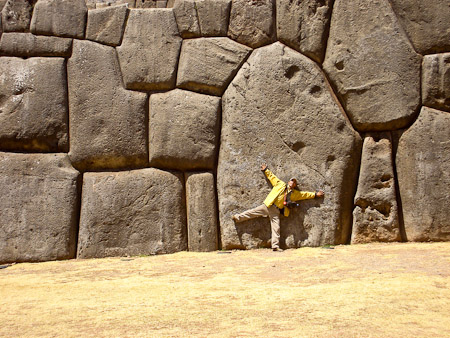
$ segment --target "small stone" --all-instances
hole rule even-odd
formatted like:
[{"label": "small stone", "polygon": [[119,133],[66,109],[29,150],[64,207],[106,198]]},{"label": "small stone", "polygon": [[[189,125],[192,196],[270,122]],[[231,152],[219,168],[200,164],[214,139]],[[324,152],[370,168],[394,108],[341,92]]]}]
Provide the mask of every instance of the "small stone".
[{"label": "small stone", "polygon": [[422,67],[422,104],[433,108],[450,112],[450,53],[446,53],[442,54],[428,55],[424,57]]},{"label": "small stone", "polygon": [[86,39],[109,45],[115,46],[120,45],[125,27],[125,21],[128,11],[127,5],[122,5],[120,6],[114,6],[103,9],[90,10],[88,13],[88,21],[86,35]]},{"label": "small stone", "polygon": [[214,37],[221,36],[227,36],[229,20],[231,6],[232,0],[196,0],[195,2],[196,6],[201,35]]},{"label": "small stone", "polygon": [[200,29],[197,12],[195,0],[176,0],[174,4],[173,9],[178,27],[181,37],[185,38],[200,37]]},{"label": "small stone", "polygon": [[3,30],[5,32],[24,32],[29,31],[30,27],[30,23],[34,4],[37,0],[8,0],[4,5],[3,10],[0,9],[1,11]]}]

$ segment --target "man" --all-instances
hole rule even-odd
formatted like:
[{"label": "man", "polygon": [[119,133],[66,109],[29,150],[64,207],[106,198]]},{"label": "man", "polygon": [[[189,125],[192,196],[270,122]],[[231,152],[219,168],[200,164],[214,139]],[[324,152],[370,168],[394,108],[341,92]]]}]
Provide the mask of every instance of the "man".
[{"label": "man", "polygon": [[285,217],[289,216],[290,212],[289,208],[296,204],[294,201],[324,197],[324,192],[320,190],[316,192],[308,192],[297,190],[297,180],[294,178],[290,179],[287,184],[279,179],[270,171],[265,163],[262,163],[261,169],[269,180],[273,187],[271,191],[263,202],[263,204],[257,207],[232,216],[232,219],[237,223],[258,217],[269,217],[271,225],[271,230],[272,234],[271,239],[271,243],[273,251],[284,251],[279,247],[280,233],[280,216],[281,212]]}]

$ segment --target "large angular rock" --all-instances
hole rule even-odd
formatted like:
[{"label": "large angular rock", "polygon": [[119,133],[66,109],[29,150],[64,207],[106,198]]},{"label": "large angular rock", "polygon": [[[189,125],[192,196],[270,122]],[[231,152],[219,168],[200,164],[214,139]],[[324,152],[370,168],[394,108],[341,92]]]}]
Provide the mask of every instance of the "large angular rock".
[{"label": "large angular rock", "polygon": [[232,3],[229,22],[228,35],[229,37],[238,42],[249,46],[253,48],[257,48],[271,43],[276,40],[275,15],[275,0],[233,0]]},{"label": "large angular rock", "polygon": [[251,51],[251,48],[247,47],[227,38],[201,38],[184,40],[181,51],[177,79],[177,86],[183,88],[215,95],[222,95],[224,91],[237,72],[240,67]]},{"label": "large angular rock", "polygon": [[277,34],[278,40],[313,59],[318,62],[322,62],[324,56],[333,0],[301,0],[295,1],[277,0],[276,5]]},{"label": "large angular rock", "polygon": [[35,58],[25,59],[9,57],[0,57],[0,149],[5,150],[25,151],[62,152],[68,151],[68,128],[67,124],[68,114],[66,71],[65,61],[61,58]]},{"label": "large angular rock", "polygon": [[313,61],[279,42],[254,51],[228,87],[223,97],[222,107],[223,111],[221,139],[217,178],[222,247],[227,249],[236,248],[252,248],[260,246],[269,246],[270,236],[269,220],[262,218],[237,224],[230,219],[233,214],[261,204],[271,188],[260,171],[260,162],[267,162],[274,173],[281,179],[287,182],[291,176],[297,176],[300,190],[312,191],[323,188],[326,198],[300,202],[301,206],[286,219],[281,220],[281,244],[287,247],[316,246],[327,244],[345,243],[350,240],[351,214],[360,158],[361,140],[358,134],[354,131],[334,96],[325,76]]},{"label": "large angular rock", "polygon": [[196,6],[201,35],[204,36],[227,36],[228,27],[231,5],[231,0],[196,0],[195,2]]},{"label": "large angular rock", "polygon": [[66,259],[75,258],[78,211],[78,194],[77,183],[79,174],[71,165],[66,155],[60,154],[24,154],[0,153],[0,217],[0,263],[42,261]]},{"label": "large angular rock", "polygon": [[450,113],[423,107],[418,118],[412,126],[401,136],[397,151],[396,162],[405,229],[408,241],[450,241],[450,221],[448,214],[450,207],[450,195],[449,191],[450,181]]},{"label": "large angular rock", "polygon": [[392,149],[392,139],[389,133],[367,135],[364,140],[358,186],[355,198],[355,207],[353,211],[353,222],[351,244],[375,242],[389,242],[401,240],[395,184]]},{"label": "large angular rock", "polygon": [[45,57],[53,56],[68,57],[70,56],[72,43],[72,39],[46,36],[37,36],[30,33],[6,33],[2,35],[0,42],[0,55],[28,57],[34,57],[38,56]]},{"label": "large angular rock", "polygon": [[214,177],[213,173],[190,173],[186,175],[186,189],[187,211],[188,239],[188,247],[189,251],[198,251],[203,252],[210,251],[214,251],[218,249],[218,233],[217,214],[216,197]]},{"label": "large angular rock", "polygon": [[81,41],[75,40],[72,55],[68,62],[69,89],[70,129],[71,142],[69,155],[74,166],[83,170],[95,170],[99,169],[141,167],[146,165],[148,153],[147,148],[146,108],[147,94],[125,90],[122,86],[118,61],[114,48],[87,41]]},{"label": "large angular rock", "polygon": [[422,67],[422,99],[423,105],[450,112],[450,53],[446,53],[442,54],[430,55],[424,57]]},{"label": "large angular rock", "polygon": [[450,52],[450,6],[448,0],[391,0],[392,7],[413,44],[418,52],[422,54],[427,54],[439,52]]},{"label": "large angular rock", "polygon": [[181,46],[182,39],[180,38],[172,9],[143,9],[139,10],[133,10],[130,12],[121,47],[117,47],[123,79],[126,88],[140,90],[167,90],[175,87],[178,58]]},{"label": "large angular rock", "polygon": [[86,39],[109,45],[116,46],[121,43],[122,38],[125,27],[125,21],[128,12],[128,8],[125,4],[120,6],[114,6],[101,9],[92,10],[88,11],[88,20],[86,34]]},{"label": "large angular rock", "polygon": [[414,120],[420,99],[420,73],[421,59],[420,55],[416,54],[409,41],[403,33],[391,8],[388,0],[357,0],[353,1],[337,0],[334,6],[329,39],[324,64],[324,68],[335,86],[354,127],[360,131],[373,131],[392,130],[404,127]]},{"label": "large angular rock", "polygon": [[195,1],[196,0],[176,0],[174,4],[173,9],[178,27],[179,33],[184,38],[200,37],[200,29]]},{"label": "large angular rock", "polygon": [[1,11],[3,30],[5,32],[22,32],[29,31],[31,18],[33,9],[33,4],[38,0],[8,0]]},{"label": "large angular rock", "polygon": [[177,89],[166,93],[154,94],[150,96],[149,137],[149,153],[150,165],[155,167],[181,170],[204,169],[213,169],[215,165],[219,140],[220,98]]},{"label": "large angular rock", "polygon": [[78,249],[78,258],[84,258],[133,255],[145,255],[177,252],[187,249],[186,226],[186,215],[182,176],[155,169],[142,169],[133,171],[119,172],[89,173],[84,174]]},{"label": "large angular rock", "polygon": [[31,32],[35,34],[50,35],[65,37],[84,38],[87,13],[87,8],[85,0],[39,0],[35,5],[31,23]]}]

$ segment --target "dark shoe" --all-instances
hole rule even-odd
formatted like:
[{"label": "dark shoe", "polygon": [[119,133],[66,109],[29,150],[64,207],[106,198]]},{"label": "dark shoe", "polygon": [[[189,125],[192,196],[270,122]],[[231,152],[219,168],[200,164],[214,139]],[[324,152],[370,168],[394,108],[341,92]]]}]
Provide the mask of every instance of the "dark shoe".
[{"label": "dark shoe", "polygon": [[272,248],[273,251],[278,252],[283,252],[284,250],[278,247],[274,248]]}]

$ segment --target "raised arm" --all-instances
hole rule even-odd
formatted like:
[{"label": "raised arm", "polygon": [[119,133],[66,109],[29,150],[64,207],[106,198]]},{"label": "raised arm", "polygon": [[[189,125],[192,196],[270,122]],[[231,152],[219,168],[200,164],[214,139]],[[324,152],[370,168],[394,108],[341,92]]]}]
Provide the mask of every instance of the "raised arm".
[{"label": "raised arm", "polygon": [[262,163],[261,165],[261,169],[269,180],[272,185],[273,186],[274,186],[281,183],[281,184],[285,184],[285,183],[276,177],[268,168],[266,163]]}]

